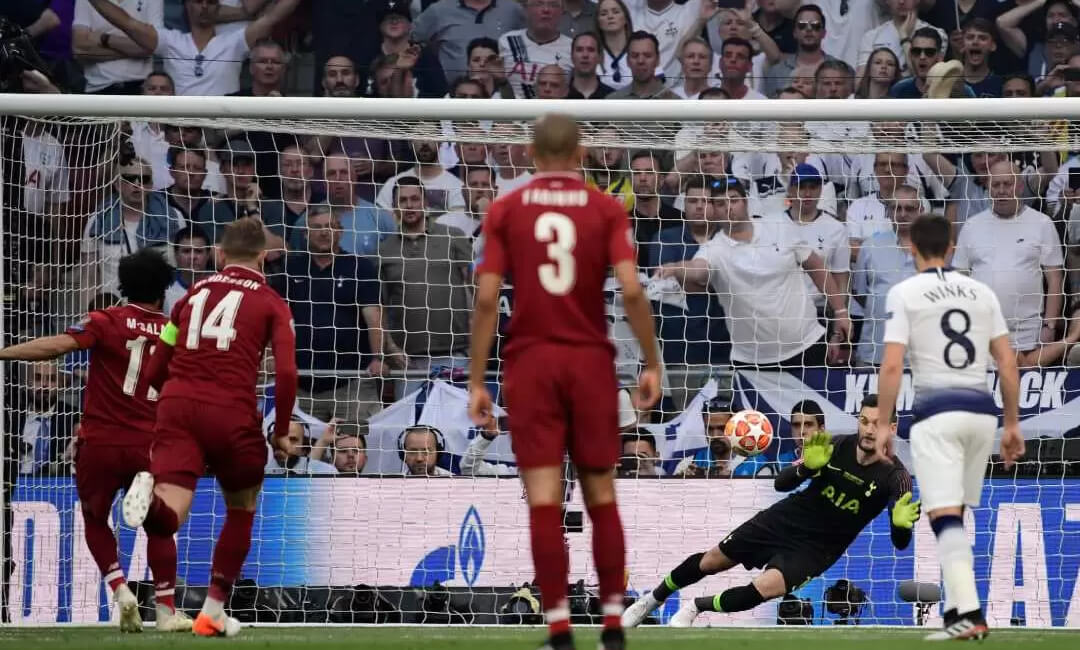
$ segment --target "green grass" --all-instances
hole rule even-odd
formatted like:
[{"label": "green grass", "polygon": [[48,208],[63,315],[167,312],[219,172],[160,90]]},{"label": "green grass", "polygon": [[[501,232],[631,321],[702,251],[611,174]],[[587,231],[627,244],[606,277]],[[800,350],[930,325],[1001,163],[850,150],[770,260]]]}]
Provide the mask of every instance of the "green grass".
[{"label": "green grass", "polygon": [[[406,648],[421,650],[465,649],[472,650],[533,650],[541,643],[544,631],[540,628],[433,628],[398,627],[390,628],[294,627],[249,628],[233,639],[198,639],[186,634],[158,634],[150,630],[140,635],[121,635],[114,629],[103,627],[8,628],[0,628],[0,648],[37,650],[66,649],[107,650],[128,648],[205,649],[214,646],[226,648],[329,650],[370,650]],[[893,650],[927,647],[920,639],[926,631],[864,628],[766,629],[722,628],[675,630],[654,627],[631,631],[629,647],[633,649],[702,650],[707,648],[789,650],[837,650],[852,649]],[[1010,629],[995,631],[983,645],[1003,648],[1015,646],[1037,650],[1074,650],[1080,647],[1080,631],[1027,631]],[[578,649],[594,650],[598,633],[595,628],[578,631]]]}]

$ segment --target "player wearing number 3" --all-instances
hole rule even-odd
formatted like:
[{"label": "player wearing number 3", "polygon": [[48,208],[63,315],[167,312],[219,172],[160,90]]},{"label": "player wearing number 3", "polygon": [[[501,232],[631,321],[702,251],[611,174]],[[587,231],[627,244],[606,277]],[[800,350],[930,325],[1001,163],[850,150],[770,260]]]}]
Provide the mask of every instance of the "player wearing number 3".
[{"label": "player wearing number 3", "polygon": [[963,530],[963,508],[979,506],[984,476],[998,422],[995,402],[987,387],[987,368],[990,355],[997,364],[1005,417],[1000,452],[1007,468],[1024,453],[1024,441],[1019,429],[1017,364],[998,299],[989,287],[944,265],[952,247],[952,224],[942,217],[920,216],[911,225],[911,247],[919,274],[892,287],[886,301],[885,349],[879,382],[881,412],[893,410],[901,381],[905,354],[909,356],[915,397],[912,409],[911,452],[921,498],[936,538],[945,587],[945,630],[927,636],[927,640],[982,639],[988,632],[976,589],[972,549]]},{"label": "player wearing number 3", "polygon": [[133,526],[142,524],[148,533],[172,536],[187,516],[197,481],[208,467],[220,482],[227,510],[224,524],[214,550],[208,594],[192,629],[199,636],[231,636],[239,631],[239,623],[224,614],[224,605],[248,553],[257,498],[263,479],[266,450],[256,403],[256,381],[263,351],[272,345],[276,366],[276,416],[274,444],[294,456],[287,434],[296,395],[295,337],[288,305],[266,282],[260,271],[265,255],[265,238],[262,223],[246,217],[227,225],[221,244],[224,260],[221,271],[195,284],[174,307],[148,371],[151,386],[162,387],[149,472],[137,474],[123,502],[124,521]]},{"label": "player wearing number 3", "polygon": [[512,277],[516,299],[504,355],[506,365],[503,387],[510,421],[511,440],[529,505],[532,556],[550,633],[545,649],[572,650],[567,592],[568,558],[562,532],[562,461],[567,451],[576,467],[593,528],[593,550],[604,622],[601,649],[620,650],[625,646],[619,619],[623,610],[625,551],[623,532],[615,501],[613,470],[620,456],[614,350],[607,333],[603,287],[611,266],[622,287],[626,314],[647,360],[639,381],[638,408],[649,408],[659,396],[659,364],[649,305],[637,277],[636,256],[625,209],[611,197],[587,186],[578,171],[582,157],[578,125],[568,116],[552,114],[537,120],[531,152],[538,172],[530,183],[494,203],[484,221],[485,250],[477,265],[477,290],[472,339],[470,378],[470,416],[481,426],[492,416],[492,400],[483,382],[497,318],[497,302],[504,275]]},{"label": "player wearing number 3", "polygon": [[[118,559],[116,540],[108,521],[115,495],[139,472],[150,468],[149,452],[153,436],[157,395],[149,386],[147,372],[141,372],[153,352],[155,339],[168,320],[160,311],[166,290],[173,278],[173,270],[157,251],[144,249],[119,261],[119,287],[128,304],[89,313],[80,323],[69,328],[65,334],[41,338],[0,350],[0,360],[50,360],[80,348],[90,350],[90,369],[75,455],[76,485],[85,526],[86,544],[112,592],[120,613],[120,627],[122,632],[139,632],[143,629],[136,598],[128,586]],[[158,631],[188,631],[192,620],[175,609],[173,593],[176,576],[176,545],[172,536],[147,532],[147,558],[154,580]]]}]

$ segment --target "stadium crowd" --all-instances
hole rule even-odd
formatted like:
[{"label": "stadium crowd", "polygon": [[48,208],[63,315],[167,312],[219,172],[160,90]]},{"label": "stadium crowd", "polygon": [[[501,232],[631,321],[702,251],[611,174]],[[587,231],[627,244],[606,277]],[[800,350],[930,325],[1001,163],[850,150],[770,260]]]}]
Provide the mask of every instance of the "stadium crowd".
[{"label": "stadium crowd", "polygon": [[[726,102],[747,99],[920,98],[934,93],[931,67],[957,60],[962,78],[951,94],[970,97],[1080,96],[1080,1],[1050,0],[749,0],[742,9],[712,0],[126,0],[3,0],[0,7],[35,38],[52,80],[24,74],[26,91],[161,95],[629,99]],[[215,271],[214,246],[225,224],[245,215],[261,218],[272,245],[266,276],[293,308],[301,373],[300,408],[315,419],[341,422],[311,439],[306,471],[361,472],[367,455],[366,421],[421,385],[433,371],[461,369],[466,363],[473,263],[483,252],[482,222],[488,205],[532,178],[521,124],[479,124],[486,137],[459,137],[446,121],[443,139],[312,136],[139,121],[93,126],[70,121],[8,120],[22,149],[3,154],[21,167],[5,215],[5,342],[61,331],[88,311],[117,303],[116,274],[119,257],[145,247],[160,248],[177,269],[165,311],[195,282]],[[914,270],[907,227],[920,212],[944,213],[959,231],[953,264],[994,287],[1003,306],[1021,366],[1080,366],[1080,153],[1060,148],[1048,128],[1044,148],[1021,152],[913,153],[904,146],[905,125],[797,122],[770,126],[715,123],[684,126],[665,149],[621,148],[618,125],[590,125],[595,141],[582,164],[589,181],[622,201],[631,217],[641,271],[648,279],[670,385],[662,410],[625,419],[626,476],[657,472],[657,441],[636,426],[680,412],[708,376],[733,368],[872,367],[881,362],[885,294]],[[67,474],[86,358],[28,365],[5,409],[19,474]],[[401,436],[402,456],[407,473],[435,474],[439,436],[422,428]],[[723,149],[741,127],[775,129],[784,151]],[[881,144],[877,154],[820,152],[814,138],[837,131]],[[725,475],[717,460],[731,456],[717,434],[717,443],[675,471],[688,476]],[[498,431],[476,435],[470,473],[500,473],[480,459]],[[718,433],[732,406],[721,399],[703,411],[707,430]],[[806,405],[792,415],[807,419],[807,436],[824,425],[821,409]],[[698,256],[709,262],[708,279],[693,278],[683,263]],[[635,375],[637,351],[620,346],[620,358]],[[267,461],[294,470],[296,458]],[[761,255],[763,240],[776,254]]]}]

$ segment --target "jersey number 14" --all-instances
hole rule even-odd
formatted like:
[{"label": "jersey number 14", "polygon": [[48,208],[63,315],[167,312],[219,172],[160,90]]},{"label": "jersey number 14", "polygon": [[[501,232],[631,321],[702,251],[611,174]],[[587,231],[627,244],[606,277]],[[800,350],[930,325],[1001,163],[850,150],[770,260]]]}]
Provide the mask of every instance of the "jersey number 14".
[{"label": "jersey number 14", "polygon": [[235,321],[244,293],[238,290],[229,291],[204,317],[207,300],[210,294],[210,289],[204,288],[189,298],[191,309],[185,345],[188,350],[198,349],[201,339],[213,339],[218,350],[227,351],[236,336]]}]

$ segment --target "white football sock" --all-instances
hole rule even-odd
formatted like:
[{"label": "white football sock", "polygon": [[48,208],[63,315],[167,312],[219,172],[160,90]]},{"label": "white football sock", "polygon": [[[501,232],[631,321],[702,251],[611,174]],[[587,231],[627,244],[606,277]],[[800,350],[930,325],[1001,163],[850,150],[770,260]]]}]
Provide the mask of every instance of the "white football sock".
[{"label": "white football sock", "polygon": [[202,607],[202,612],[214,619],[220,619],[224,614],[224,603],[221,601],[207,596]]},{"label": "white football sock", "polygon": [[980,609],[980,604],[977,592],[973,566],[973,552],[963,528],[958,526],[950,526],[941,531],[937,536],[937,546],[945,587],[945,610],[955,608],[958,614],[964,614]]}]

